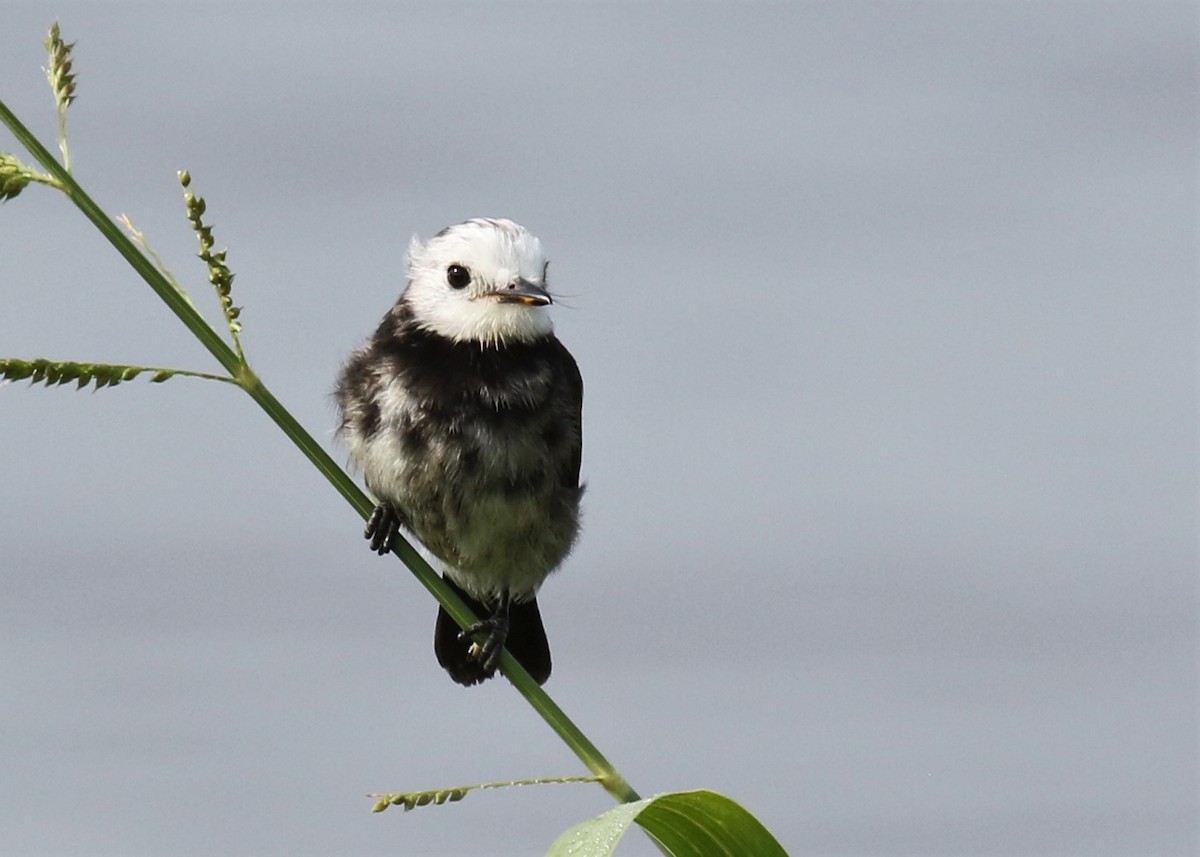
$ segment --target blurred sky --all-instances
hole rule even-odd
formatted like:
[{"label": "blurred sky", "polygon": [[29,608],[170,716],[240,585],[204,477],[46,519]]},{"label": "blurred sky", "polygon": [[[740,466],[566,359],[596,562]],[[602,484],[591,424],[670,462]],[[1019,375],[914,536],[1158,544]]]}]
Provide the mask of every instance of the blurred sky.
[{"label": "blurred sky", "polygon": [[[128,213],[208,311],[215,307],[184,216],[174,173],[188,167],[234,270],[247,351],[266,384],[332,450],[334,376],[402,289],[407,239],[476,215],[513,217],[539,235],[552,259],[556,325],[586,377],[586,530],[575,554],[542,592],[556,669],[547,689],[642,793],[707,786],[739,799],[796,855],[1184,855],[1197,851],[1197,19],[1192,3],[390,4],[91,4],[3,3],[0,33],[0,97],[54,149],[41,39],[55,14],[75,48],[79,92],[69,120],[76,177],[111,214]],[[223,385],[184,380],[91,392],[10,384],[0,389],[0,854],[538,855],[567,827],[612,805],[598,787],[564,786],[477,794],[456,805],[371,817],[365,793],[580,772],[581,766],[503,679],[469,691],[452,684],[431,656],[435,604],[398,563],[369,553],[353,512],[243,395]],[[0,209],[0,354],[213,369],[214,363],[63,197],[34,186]]]}]

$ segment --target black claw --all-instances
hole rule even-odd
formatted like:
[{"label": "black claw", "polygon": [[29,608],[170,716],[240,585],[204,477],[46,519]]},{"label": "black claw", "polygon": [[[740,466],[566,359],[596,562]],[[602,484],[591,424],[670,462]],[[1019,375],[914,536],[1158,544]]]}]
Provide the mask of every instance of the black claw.
[{"label": "black claw", "polygon": [[508,592],[503,592],[498,600],[494,609],[489,617],[470,626],[458,633],[458,640],[465,641],[486,634],[482,641],[473,641],[468,650],[468,657],[476,662],[485,677],[490,677],[497,668],[500,654],[505,644],[510,628],[510,596]]},{"label": "black claw", "polygon": [[482,642],[473,641],[469,649],[469,656],[478,661],[483,671],[489,675],[493,673],[497,667],[500,654],[507,639],[510,626],[506,600],[501,614],[499,606],[497,612],[487,619],[476,623],[458,633],[459,640],[468,640],[487,633]]},{"label": "black claw", "polygon": [[[444,575],[445,582],[458,594],[477,616],[487,616],[488,619],[463,632],[444,609],[439,609],[434,638],[434,647],[439,663],[458,684],[466,686],[476,685],[494,676],[497,669],[501,649],[506,648],[525,668],[539,685],[546,683],[551,671],[551,655],[536,599],[513,603],[510,597],[507,611],[495,602],[481,603]],[[496,629],[491,620],[498,616],[507,618],[506,634],[502,641],[489,646],[489,640],[474,642],[470,635],[486,633],[489,638]],[[487,659],[486,663],[480,659],[481,655]]]},{"label": "black claw", "polygon": [[387,554],[390,550],[392,540],[398,533],[402,525],[401,518],[394,508],[387,504],[380,503],[374,510],[365,528],[364,535],[370,542],[370,549],[380,555]]}]

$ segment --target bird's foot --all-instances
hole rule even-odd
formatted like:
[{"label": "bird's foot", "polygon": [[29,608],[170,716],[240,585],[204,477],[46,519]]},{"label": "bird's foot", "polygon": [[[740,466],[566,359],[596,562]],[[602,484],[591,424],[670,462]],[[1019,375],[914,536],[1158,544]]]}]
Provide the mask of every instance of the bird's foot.
[{"label": "bird's foot", "polygon": [[380,503],[374,510],[366,526],[364,533],[365,538],[370,539],[370,549],[380,555],[384,555],[389,552],[393,537],[398,534],[403,522],[397,511],[390,505],[386,503]]},{"label": "bird's foot", "polygon": [[492,615],[486,619],[476,623],[461,631],[458,636],[460,640],[472,639],[486,634],[481,641],[473,640],[468,651],[469,656],[478,661],[484,672],[490,675],[495,669],[509,632],[510,623],[507,606],[507,602]]}]

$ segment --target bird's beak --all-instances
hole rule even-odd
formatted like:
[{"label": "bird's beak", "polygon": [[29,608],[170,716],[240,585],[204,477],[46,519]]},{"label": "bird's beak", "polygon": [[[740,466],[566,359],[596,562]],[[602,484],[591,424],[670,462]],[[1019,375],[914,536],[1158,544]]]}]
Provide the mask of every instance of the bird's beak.
[{"label": "bird's beak", "polygon": [[551,304],[552,300],[548,292],[540,286],[528,280],[522,278],[514,281],[505,287],[484,293],[481,297],[489,298],[501,303],[517,303],[529,306],[538,306]]}]

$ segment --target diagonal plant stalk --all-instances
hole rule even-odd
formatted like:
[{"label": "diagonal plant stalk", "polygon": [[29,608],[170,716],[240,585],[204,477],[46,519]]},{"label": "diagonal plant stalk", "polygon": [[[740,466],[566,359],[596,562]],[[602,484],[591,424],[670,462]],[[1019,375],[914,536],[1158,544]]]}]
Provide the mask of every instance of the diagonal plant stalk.
[{"label": "diagonal plant stalk", "polygon": [[[244,390],[264,411],[364,519],[371,514],[374,504],[264,385],[240,353],[240,344],[236,352],[203,318],[183,292],[176,288],[93,200],[1,99],[0,120],[53,180],[53,186],[58,187],[93,224],[230,375],[231,381]],[[507,651],[503,651],[500,662],[503,673],[542,718],[598,779],[602,786],[620,802],[634,802],[640,798],[627,781]],[[392,550],[463,628],[477,619],[407,540],[397,536]]]}]

